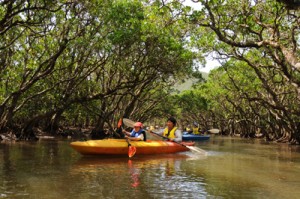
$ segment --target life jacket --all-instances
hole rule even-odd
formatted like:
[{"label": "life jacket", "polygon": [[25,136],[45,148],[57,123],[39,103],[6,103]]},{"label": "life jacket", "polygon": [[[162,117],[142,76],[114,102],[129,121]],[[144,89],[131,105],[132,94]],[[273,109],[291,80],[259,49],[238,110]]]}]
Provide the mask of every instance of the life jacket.
[{"label": "life jacket", "polygon": [[163,136],[173,139],[175,138],[175,132],[177,129],[177,127],[175,127],[170,131],[168,131],[168,128],[165,128],[163,134]]},{"label": "life jacket", "polygon": [[144,140],[142,141],[146,141],[146,134],[144,130],[142,129],[141,129],[137,132],[133,131],[135,130],[133,129],[130,135],[132,137],[137,137],[142,134],[143,134]]},{"label": "life jacket", "polygon": [[200,128],[197,127],[193,128],[193,134],[199,134],[199,129]]}]

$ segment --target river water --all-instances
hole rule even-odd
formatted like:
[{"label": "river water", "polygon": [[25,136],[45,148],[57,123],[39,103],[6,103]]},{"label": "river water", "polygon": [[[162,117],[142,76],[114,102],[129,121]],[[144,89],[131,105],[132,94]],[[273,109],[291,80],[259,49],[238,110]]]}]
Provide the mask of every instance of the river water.
[{"label": "river water", "polygon": [[266,143],[262,140],[255,140],[216,136],[216,135],[206,142],[197,142],[195,145],[207,151],[206,155],[189,152],[167,155],[134,156],[130,161],[127,157],[85,157],[79,154],[69,146],[70,140],[42,140],[33,142],[0,143],[0,198],[27,199],[93,199],[97,198],[110,199],[129,198],[133,199],[162,198],[215,198],[219,199],[226,198],[273,198],[288,199],[299,198],[300,192],[300,147],[281,144]]}]

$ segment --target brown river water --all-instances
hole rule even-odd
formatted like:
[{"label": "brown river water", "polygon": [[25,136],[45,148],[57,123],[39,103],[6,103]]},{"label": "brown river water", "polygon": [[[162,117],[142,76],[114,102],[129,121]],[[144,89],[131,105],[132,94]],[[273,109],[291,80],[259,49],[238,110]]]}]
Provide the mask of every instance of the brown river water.
[{"label": "brown river water", "polygon": [[219,199],[226,198],[270,198],[291,199],[300,197],[300,146],[292,146],[285,144],[266,143],[262,140],[241,139],[236,137],[224,137],[213,135],[209,141],[197,142],[196,145],[206,151],[206,155],[189,152],[165,155],[155,155],[135,156],[130,159],[126,157],[103,157],[99,156],[85,157],[79,154],[69,146],[70,140],[42,140],[33,142],[0,143],[0,198],[25,199],[97,199],[113,199],[128,198],[132,199],[191,198],[215,198]]}]

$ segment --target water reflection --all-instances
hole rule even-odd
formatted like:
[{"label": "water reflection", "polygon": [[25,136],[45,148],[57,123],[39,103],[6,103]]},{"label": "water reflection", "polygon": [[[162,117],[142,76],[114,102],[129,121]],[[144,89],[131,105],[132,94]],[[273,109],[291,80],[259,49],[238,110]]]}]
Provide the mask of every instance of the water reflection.
[{"label": "water reflection", "polygon": [[[130,192],[134,190],[134,195],[139,198],[141,197],[152,198],[168,198],[172,196],[176,198],[178,196],[178,192],[174,192],[174,190],[181,190],[180,196],[193,197],[195,194],[204,193],[203,179],[196,177],[191,181],[184,171],[184,164],[189,161],[193,161],[196,157],[190,154],[170,154],[172,155],[150,156],[139,156],[129,159],[126,157],[82,157],[74,164],[71,171],[71,175],[85,176],[84,182],[93,182],[92,185],[102,186],[103,192],[107,187],[94,180],[97,179],[102,178],[101,182],[106,181],[113,184],[111,186],[120,188],[126,192]],[[107,195],[102,192],[104,197]],[[195,192],[194,188],[198,189]],[[199,160],[202,157],[198,157]],[[108,186],[110,190],[112,188]]]},{"label": "water reflection", "polygon": [[[222,138],[222,140],[218,139],[214,140],[214,145],[201,146],[208,151],[208,155],[213,154],[197,169],[196,173],[202,170],[205,174],[205,179],[209,179],[213,181],[213,183],[208,183],[207,190],[209,192],[225,198],[239,198],[297,198],[300,193],[297,188],[300,184],[299,175],[300,177],[300,159],[299,146],[292,146],[285,144],[266,143],[262,140],[229,138]],[[192,172],[192,168],[187,169]]]},{"label": "water reflection", "polygon": [[[182,154],[160,155],[152,155],[140,156],[130,159],[124,156],[122,157],[96,156],[91,156],[87,157],[83,156],[72,166],[72,173],[89,172],[94,173],[109,168],[113,170],[117,169],[119,173],[123,172],[128,173],[132,176],[140,176],[143,170],[162,168],[165,169],[166,175],[172,175],[175,171],[175,166],[173,165],[180,164],[184,159],[185,161],[194,159],[196,158],[188,154]],[[134,187],[136,187],[138,183],[136,182]]]},{"label": "water reflection", "polygon": [[150,156],[152,155],[134,156],[131,160],[124,156],[120,157],[95,156],[87,157],[82,156],[71,148],[68,141],[44,141],[29,143],[0,143],[0,198],[62,198],[66,199],[81,198],[153,198],[257,198],[297,198],[300,193],[299,189],[300,183],[300,157],[299,146],[294,146],[266,143],[259,140],[243,140],[236,138],[212,137],[210,142],[197,143],[197,146],[207,151],[207,155],[203,156],[189,152],[174,154]]}]

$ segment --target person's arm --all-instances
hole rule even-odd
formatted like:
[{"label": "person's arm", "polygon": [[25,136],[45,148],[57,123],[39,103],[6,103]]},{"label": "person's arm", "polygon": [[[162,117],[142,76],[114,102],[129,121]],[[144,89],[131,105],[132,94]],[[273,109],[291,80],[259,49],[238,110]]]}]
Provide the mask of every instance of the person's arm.
[{"label": "person's arm", "polygon": [[161,129],[160,127],[160,129],[152,131],[151,129],[150,132],[151,133],[162,135],[164,131],[164,129]]},{"label": "person's arm", "polygon": [[126,136],[129,137],[131,136],[131,132],[129,132],[125,130],[121,131],[125,134],[125,138]]},{"label": "person's arm", "polygon": [[181,130],[177,129],[175,132],[175,138],[172,140],[176,142],[181,142],[182,140],[182,134]]},{"label": "person's arm", "polygon": [[143,141],[144,140],[144,136],[145,135],[141,134],[137,137],[129,137],[127,138],[133,141]]},{"label": "person's arm", "polygon": [[162,135],[163,135],[164,131],[164,128],[160,128],[157,133],[157,134]]}]

